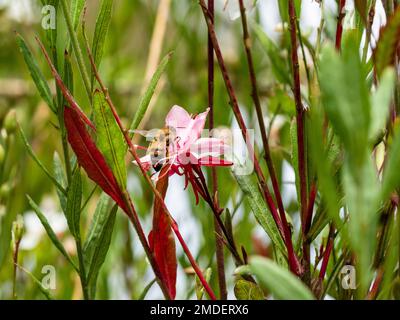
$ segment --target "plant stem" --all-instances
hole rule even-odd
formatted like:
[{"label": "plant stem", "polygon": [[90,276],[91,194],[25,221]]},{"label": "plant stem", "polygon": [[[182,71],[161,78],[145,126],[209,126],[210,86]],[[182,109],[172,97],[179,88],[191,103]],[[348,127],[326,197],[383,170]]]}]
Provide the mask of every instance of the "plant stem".
[{"label": "plant stem", "polygon": [[[261,134],[264,151],[264,156],[269,172],[278,208],[281,214],[285,212],[277,178],[275,170],[271,156],[270,148],[268,140],[267,133],[265,126],[264,119],[259,96],[258,91],[257,79],[256,77],[252,54],[251,49],[251,39],[249,34],[246,15],[243,0],[239,0],[243,33],[243,41],[245,49],[248,67],[249,74],[251,85],[251,96],[253,100],[255,107],[259,126]],[[282,218],[283,223],[286,224],[288,223],[283,220]],[[285,218],[286,221],[286,215]]]},{"label": "plant stem", "polygon": [[[155,187],[152,182],[150,177],[147,174],[136,152],[135,147],[130,139],[128,130],[125,130],[119,117],[117,113],[108,91],[101,79],[95,64],[90,48],[87,47],[87,50],[91,64],[95,77],[99,84],[107,102],[120,129],[128,146],[129,151],[135,160],[139,167],[141,172],[147,183],[151,188],[154,194],[158,199],[162,207],[165,212],[169,217],[171,221],[171,226],[175,234],[178,238],[191,264],[197,275],[201,281],[205,289],[208,293],[211,299],[215,300],[215,296],[210,288],[196,262],[190,252],[180,233],[176,223],[173,218],[168,209],[161,194]],[[127,195],[130,201],[130,206],[133,210],[133,205],[130,199],[129,195]],[[140,226],[139,220],[137,218],[138,225]]]},{"label": "plant stem", "polygon": [[72,45],[78,65],[83,81],[89,100],[90,102],[92,99],[91,89],[89,77],[84,63],[83,57],[76,34],[74,30],[73,24],[71,18],[69,9],[66,0],[61,0],[61,4],[63,9],[64,15],[68,30],[71,40]]},{"label": "plant stem", "polygon": [[77,251],[79,264],[79,275],[80,277],[83,294],[84,300],[89,300],[89,295],[88,286],[85,268],[84,262],[83,253],[80,235],[75,239]]},{"label": "plant stem", "polygon": [[341,42],[343,31],[343,27],[342,22],[345,15],[344,10],[346,0],[339,0],[338,14],[337,23],[336,33],[335,46],[338,51],[342,50],[341,49]]},{"label": "plant stem", "polygon": [[[219,292],[221,300],[227,300],[227,294],[224,259],[223,242],[221,235],[221,228],[218,222],[216,217],[214,215],[215,246],[216,248],[216,258],[218,278]],[[210,37],[208,36],[207,52],[208,72],[208,104],[210,109],[209,116],[209,129],[212,131],[214,128],[214,51]],[[218,207],[218,182],[216,168],[211,166],[211,176],[213,193]],[[208,9],[210,13],[213,24],[214,22],[214,0],[208,0]]]},{"label": "plant stem", "polygon": [[375,12],[376,0],[372,0],[371,5],[368,16],[368,20],[366,23],[366,31],[365,42],[363,50],[362,61],[366,64],[368,51],[370,44],[372,32],[372,27],[375,15]]},{"label": "plant stem", "polygon": [[330,226],[328,238],[327,240],[327,244],[325,249],[323,258],[319,275],[319,279],[322,281],[324,279],[328,264],[330,255],[333,248],[334,236],[334,228],[332,223]]},{"label": "plant stem", "polygon": [[253,161],[254,169],[260,185],[264,198],[279,229],[283,238],[288,251],[288,258],[290,267],[293,272],[298,275],[302,274],[303,270],[294,251],[290,231],[288,224],[281,223],[286,220],[286,216],[280,212],[280,219],[274,202],[257,159],[253,148],[249,143],[249,138],[248,131],[241,113],[233,87],[227,71],[221,51],[209,13],[204,1],[205,0],[198,0],[202,9],[205,20],[207,24],[208,30],[224,81],[230,100],[230,104],[236,119],[240,128],[250,156]]},{"label": "plant stem", "polygon": [[16,284],[17,282],[17,272],[18,260],[19,248],[21,239],[17,239],[14,244],[13,261],[13,284],[12,295],[14,300],[18,299],[17,298]]}]

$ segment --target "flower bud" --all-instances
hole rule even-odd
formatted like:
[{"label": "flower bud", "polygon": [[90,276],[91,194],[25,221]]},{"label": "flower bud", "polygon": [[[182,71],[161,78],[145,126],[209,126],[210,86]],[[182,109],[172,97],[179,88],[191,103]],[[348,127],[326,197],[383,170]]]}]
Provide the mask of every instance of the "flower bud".
[{"label": "flower bud", "polygon": [[14,133],[17,127],[17,124],[16,113],[14,109],[11,109],[6,115],[4,119],[3,127],[4,127],[8,134],[10,134]]},{"label": "flower bud", "polygon": [[16,220],[13,222],[12,227],[12,231],[13,241],[15,244],[20,242],[22,238],[24,231],[24,221],[22,215],[18,214],[20,215],[17,215]]},{"label": "flower bud", "polygon": [[9,184],[5,183],[0,186],[0,199],[4,199],[8,197],[11,191],[11,188]]}]

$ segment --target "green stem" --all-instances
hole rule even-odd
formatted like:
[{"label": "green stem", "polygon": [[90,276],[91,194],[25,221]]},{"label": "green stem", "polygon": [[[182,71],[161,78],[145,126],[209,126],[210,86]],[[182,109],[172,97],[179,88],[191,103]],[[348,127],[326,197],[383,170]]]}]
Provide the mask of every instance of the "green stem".
[{"label": "green stem", "polygon": [[79,272],[81,283],[83,294],[84,300],[89,300],[89,293],[84,263],[82,246],[80,236],[76,239],[76,244],[78,257],[79,263]]},{"label": "green stem", "polygon": [[76,33],[75,33],[68,6],[65,0],[61,0],[63,11],[69,34],[71,39],[72,45],[78,65],[84,84],[86,91],[90,101],[91,101],[91,87],[89,78],[84,62],[82,52],[80,48]]}]

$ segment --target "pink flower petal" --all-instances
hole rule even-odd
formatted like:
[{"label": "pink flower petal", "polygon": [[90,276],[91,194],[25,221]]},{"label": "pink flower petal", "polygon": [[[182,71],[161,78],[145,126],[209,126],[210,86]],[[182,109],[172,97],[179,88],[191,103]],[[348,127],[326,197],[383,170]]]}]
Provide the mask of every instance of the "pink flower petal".
[{"label": "pink flower petal", "polygon": [[179,128],[183,128],[187,127],[192,119],[191,118],[190,114],[183,108],[177,105],[174,105],[169,112],[166,117],[166,125],[170,127]]},{"label": "pink flower petal", "polygon": [[230,146],[226,145],[223,140],[218,138],[201,138],[196,141],[196,142],[192,144],[190,148],[190,152],[196,156],[198,158],[200,158],[206,156],[212,156],[217,157],[226,154],[230,150]]},{"label": "pink flower petal", "polygon": [[207,157],[206,157],[198,159],[198,161],[199,165],[206,166],[229,166],[233,165],[233,163],[229,161],[216,157],[209,156]]}]

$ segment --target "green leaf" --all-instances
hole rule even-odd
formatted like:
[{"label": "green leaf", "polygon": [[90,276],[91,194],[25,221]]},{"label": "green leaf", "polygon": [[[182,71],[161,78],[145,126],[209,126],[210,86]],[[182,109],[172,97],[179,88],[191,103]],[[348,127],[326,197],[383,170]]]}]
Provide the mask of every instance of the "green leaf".
[{"label": "green leaf", "polygon": [[[55,152],[53,158],[53,166],[54,174],[55,178],[60,185],[64,187],[66,186],[66,179],[64,173],[62,164],[59,156],[57,152]],[[62,209],[64,213],[66,212],[66,208],[67,200],[66,195],[63,193],[58,189],[57,188],[57,193],[60,203]]]},{"label": "green leaf", "polygon": [[263,48],[267,54],[270,62],[270,66],[273,73],[279,82],[284,83],[291,85],[290,69],[287,60],[282,57],[281,53],[281,49],[277,47],[277,46],[266,34],[263,30],[261,26],[257,25],[254,25],[254,28],[256,35],[260,42]]},{"label": "green leaf", "polygon": [[[101,2],[99,14],[98,15],[96,21],[94,36],[92,46],[92,52],[95,64],[97,68],[99,68],[103,54],[105,42],[106,37],[109,26],[111,19],[112,12],[113,0],[102,0]],[[94,75],[92,72],[92,85],[94,80]]]},{"label": "green leaf", "polygon": [[[197,275],[196,277],[195,288],[196,296],[198,300],[202,300],[205,291],[203,285]],[[210,281],[212,273],[212,269],[208,267],[205,273],[205,279],[208,283]]]},{"label": "green leaf", "polygon": [[75,31],[77,28],[79,23],[80,17],[84,8],[86,0],[72,0],[71,3],[71,11],[72,21],[74,29]]},{"label": "green leaf", "polygon": [[67,260],[73,267],[77,272],[79,270],[63,246],[53,230],[48,222],[48,221],[37,204],[33,201],[29,195],[26,195],[27,198],[30,205],[35,212],[42,224],[47,234],[52,242],[55,246]]},{"label": "green leaf", "polygon": [[93,102],[94,114],[94,118],[97,131],[97,141],[98,147],[105,157],[107,162],[115,176],[120,187],[125,188],[126,186],[127,172],[126,174],[125,156],[127,148],[125,140],[122,133],[102,92],[97,89],[94,94]]},{"label": "green leaf", "polygon": [[400,7],[398,7],[393,14],[388,20],[388,22],[384,28],[380,33],[379,41],[374,52],[375,62],[375,66],[378,76],[380,77],[387,66],[394,64],[398,46],[400,39],[398,35],[400,30]]},{"label": "green leaf", "polygon": [[279,266],[271,260],[260,257],[252,257],[250,260],[250,266],[251,270],[259,280],[261,285],[268,289],[276,299],[285,300],[312,300],[315,298],[307,286],[289,271]]},{"label": "green leaf", "polygon": [[352,153],[352,157],[355,167],[364,160],[365,149],[368,143],[368,137],[371,113],[369,97],[369,91],[366,82],[366,76],[361,63],[355,34],[350,32],[343,38],[343,46],[342,55],[341,57],[331,45],[327,46],[323,49],[322,56],[319,66],[320,71],[319,74],[323,105],[336,134],[340,137],[348,152]]},{"label": "green leaf", "polygon": [[109,208],[109,197],[103,193],[96,208],[88,237],[83,247],[85,263],[88,268],[87,280],[90,287],[91,295],[92,297],[94,295],[98,274],[101,267],[105,260],[110,244],[117,211],[118,208],[115,204],[110,211]]},{"label": "green leaf", "polygon": [[39,68],[37,63],[32,54],[21,35],[17,33],[16,36],[16,40],[21,52],[23,55],[26,65],[27,65],[34,83],[39,92],[40,95],[54,113],[57,113],[57,111],[53,101],[51,92],[47,82],[43,74]]},{"label": "green leaf", "polygon": [[379,135],[383,135],[385,128],[386,123],[388,119],[390,107],[390,102],[392,97],[395,81],[395,75],[394,70],[390,68],[384,71],[380,80],[378,89],[376,91],[372,96],[371,102],[372,106],[371,113],[371,122],[369,136],[371,142],[374,143]]},{"label": "green leaf", "polygon": [[272,241],[282,253],[286,252],[285,246],[275,222],[268,208],[265,203],[263,198],[259,190],[258,185],[253,175],[236,175],[234,172],[234,175],[240,187],[244,194],[245,198],[248,201],[256,219],[268,235]]},{"label": "green leaf", "polygon": [[38,285],[39,289],[43,294],[46,298],[48,300],[54,300],[48,289],[47,289],[43,286],[41,281],[32,274],[31,272],[19,265],[18,264],[18,268],[24,272]]},{"label": "green leaf", "polygon": [[77,168],[74,173],[72,179],[71,183],[69,187],[67,196],[66,215],[67,220],[69,228],[71,233],[75,239],[80,239],[80,217],[81,211],[82,189],[82,185],[81,176],[79,168]]},{"label": "green leaf", "polygon": [[67,193],[63,186],[59,183],[55,177],[49,172],[43,164],[37,157],[33,151],[33,150],[26,137],[20,125],[18,123],[18,128],[20,135],[29,154],[32,158],[42,170],[62,193],[65,194]]},{"label": "green leaf", "polygon": [[389,197],[390,193],[394,191],[395,189],[400,187],[400,172],[399,168],[400,150],[400,128],[397,128],[396,132],[394,137],[390,148],[388,152],[388,156],[384,171],[382,182],[381,193],[380,198],[384,201]]},{"label": "green leaf", "polygon": [[265,300],[263,292],[259,286],[255,283],[247,280],[239,279],[235,284],[234,289],[235,297],[239,300]]},{"label": "green leaf", "polygon": [[136,112],[133,120],[129,129],[133,130],[137,129],[141,121],[142,120],[149,105],[152,97],[155,91],[157,85],[169,62],[173,52],[170,52],[162,59],[160,63],[152,77],[148,86],[140,101],[139,106]]}]

